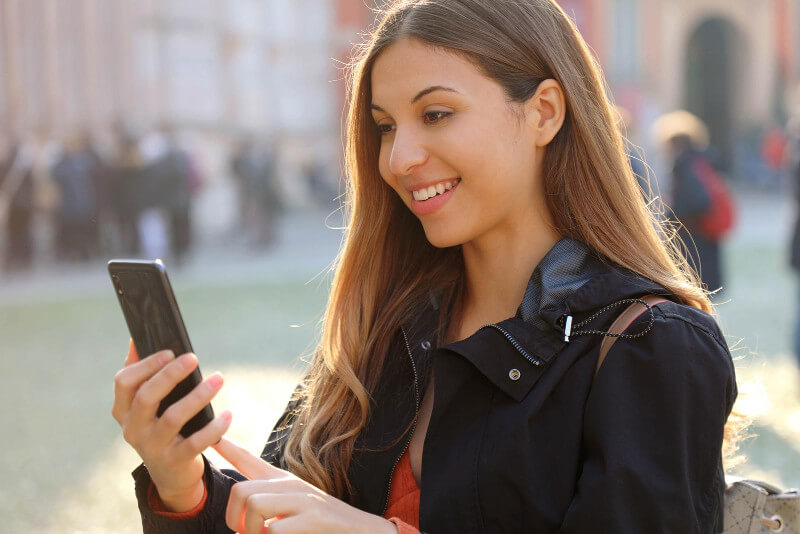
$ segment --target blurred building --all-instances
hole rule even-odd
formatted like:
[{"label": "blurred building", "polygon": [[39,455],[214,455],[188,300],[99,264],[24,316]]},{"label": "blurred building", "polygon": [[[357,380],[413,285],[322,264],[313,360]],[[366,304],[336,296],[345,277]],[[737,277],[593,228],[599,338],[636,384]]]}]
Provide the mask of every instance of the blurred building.
[{"label": "blurred building", "polygon": [[[341,129],[345,87],[340,70],[359,34],[373,22],[372,0],[0,0],[0,134],[23,136],[35,131],[57,140],[81,127],[105,133],[119,120],[145,130],[166,122],[175,126],[199,158],[207,185],[198,201],[199,225],[210,230],[230,226],[236,207],[227,160],[232,140],[241,132],[252,132],[276,146],[282,184],[291,204],[303,203],[307,194],[301,172],[310,159],[321,166],[335,191],[341,167]],[[800,65],[800,8],[797,0],[559,0],[581,29],[604,68],[617,102],[627,107],[642,133],[659,113],[684,106],[706,120],[723,160],[733,165],[736,144],[749,129],[781,119],[789,87],[796,84]]]},{"label": "blurred building", "polygon": [[369,19],[360,0],[49,0],[0,0],[0,135],[26,136],[35,131],[58,140],[82,127],[103,134],[120,121],[144,131],[166,122],[176,127],[198,155],[208,186],[199,201],[215,213],[199,223],[219,227],[229,224],[235,204],[229,184],[227,156],[232,139],[245,131],[275,145],[280,162],[280,175],[290,202],[302,203],[304,192],[298,173],[308,158],[322,164],[334,184],[339,175],[340,125],[344,87],[336,58],[344,58]]},{"label": "blurred building", "polygon": [[[752,172],[747,157],[759,158],[755,148],[765,131],[775,124],[785,124],[787,109],[800,104],[789,101],[796,94],[800,71],[800,6],[798,0],[556,0],[577,24],[602,66],[615,101],[631,112],[632,122],[629,131],[633,141],[643,146],[652,162],[657,160],[657,152],[646,132],[659,114],[682,108],[692,111],[707,123],[719,163],[735,177]],[[372,16],[366,2],[357,3],[366,18]]]},{"label": "blurred building", "polygon": [[782,123],[800,72],[800,14],[797,0],[558,0],[564,9],[572,15],[602,64],[617,102],[630,110],[641,130],[645,129],[659,113],[683,107],[702,118],[709,126],[713,144],[719,152],[721,163],[736,173],[738,145],[751,131],[767,127],[774,122]]}]

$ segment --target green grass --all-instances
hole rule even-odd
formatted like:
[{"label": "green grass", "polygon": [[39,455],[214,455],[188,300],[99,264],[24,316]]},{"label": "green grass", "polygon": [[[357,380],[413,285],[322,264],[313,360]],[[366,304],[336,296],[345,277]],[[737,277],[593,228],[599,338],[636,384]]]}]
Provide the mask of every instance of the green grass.
[{"label": "green grass", "polygon": [[[62,524],[49,531],[41,503],[65,503],[89,506],[75,496],[87,475],[112,465],[108,485],[101,482],[77,495],[109,492],[94,510],[107,514],[110,525],[122,507],[135,524],[132,488],[126,469],[132,453],[120,441],[119,428],[110,415],[113,375],[122,365],[129,338],[119,307],[106,279],[98,279],[95,288],[82,295],[39,300],[26,304],[0,305],[0,339],[2,343],[0,403],[0,424],[3,429],[4,453],[0,459],[0,474],[5,482],[0,488],[0,513],[9,532],[107,532],[104,526],[91,531],[77,519],[75,524]],[[800,486],[800,464],[797,445],[800,441],[800,382],[790,350],[797,298],[796,279],[786,266],[781,242],[736,243],[726,248],[728,288],[718,309],[723,329],[734,353],[743,383],[762,379],[772,405],[752,428],[759,436],[744,443],[743,450],[751,459],[738,472],[789,485]],[[271,369],[299,373],[304,365],[298,358],[313,348],[328,289],[325,278],[306,283],[299,273],[297,279],[202,284],[175,277],[173,283],[190,336],[205,374],[218,369],[240,370],[239,376],[250,374],[260,382],[242,387],[234,401],[242,407],[244,393],[251,399]],[[274,421],[261,420],[261,406],[251,417],[256,443]],[[283,405],[271,399],[262,412],[271,414]],[[114,531],[137,532],[138,526],[129,524]],[[123,468],[107,459],[120,456]]]},{"label": "green grass", "polygon": [[[5,454],[0,457],[0,471],[5,482],[0,490],[0,516],[15,518],[28,529],[40,522],[38,503],[53,501],[81,480],[82,474],[119,436],[119,428],[110,415],[113,375],[122,367],[129,337],[117,302],[110,289],[106,295],[0,308],[0,338],[3,348],[0,371],[4,384],[0,391],[0,425],[3,429]],[[195,349],[206,372],[235,364],[298,369],[303,366],[298,357],[312,348],[316,337],[317,323],[323,311],[327,288],[318,284],[289,281],[282,283],[258,283],[228,287],[176,287],[176,293]]]},{"label": "green grass", "polygon": [[797,311],[798,294],[796,277],[788,268],[785,249],[773,244],[755,244],[751,246],[727,246],[724,251],[726,268],[727,290],[718,300],[718,310],[724,332],[732,349],[734,344],[741,339],[737,348],[741,354],[755,354],[766,356],[791,353],[791,336]]}]

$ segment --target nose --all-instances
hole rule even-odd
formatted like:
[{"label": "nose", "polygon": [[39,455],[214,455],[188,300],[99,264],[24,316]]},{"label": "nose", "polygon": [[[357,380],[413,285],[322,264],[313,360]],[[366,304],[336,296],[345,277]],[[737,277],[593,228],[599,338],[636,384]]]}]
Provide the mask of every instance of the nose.
[{"label": "nose", "polygon": [[398,129],[395,133],[392,149],[389,162],[389,170],[396,176],[402,176],[410,174],[415,167],[424,163],[428,157],[428,153],[420,143],[418,137],[414,136],[412,132],[408,132],[403,133]]}]

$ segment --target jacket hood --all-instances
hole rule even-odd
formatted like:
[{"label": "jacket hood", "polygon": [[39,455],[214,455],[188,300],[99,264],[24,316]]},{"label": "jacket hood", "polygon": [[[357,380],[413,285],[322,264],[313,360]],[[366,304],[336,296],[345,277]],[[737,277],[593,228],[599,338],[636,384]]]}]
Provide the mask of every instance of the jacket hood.
[{"label": "jacket hood", "polygon": [[[517,401],[524,398],[556,355],[570,343],[587,343],[587,330],[592,329],[598,338],[633,299],[649,294],[659,295],[671,300],[676,300],[675,296],[658,284],[607,260],[579,241],[569,238],[562,238],[551,248],[532,273],[522,301],[515,316],[495,324],[485,325],[467,339],[446,345],[442,349],[453,351],[468,359],[479,371]],[[437,299],[431,298],[433,306],[403,327],[410,341],[409,348],[416,366],[421,369],[426,369],[426,354],[416,348],[435,344],[433,327],[436,322]],[[513,370],[518,378],[508,381],[509,370]],[[571,315],[573,328],[568,328],[567,318]]]},{"label": "jacket hood", "polygon": [[610,315],[617,316],[623,310],[614,308],[616,303],[648,294],[656,294],[672,300],[677,298],[662,286],[646,278],[620,266],[601,256],[579,241],[569,238],[563,238],[555,244],[538,265],[530,279],[523,300],[518,310],[516,317],[543,330],[555,329],[563,331],[563,319],[571,314],[576,321],[607,307]]}]

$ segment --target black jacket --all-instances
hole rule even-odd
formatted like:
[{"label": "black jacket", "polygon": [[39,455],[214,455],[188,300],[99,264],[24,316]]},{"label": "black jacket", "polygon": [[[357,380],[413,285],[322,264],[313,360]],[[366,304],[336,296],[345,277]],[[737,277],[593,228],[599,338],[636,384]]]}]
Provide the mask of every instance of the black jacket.
[{"label": "black jacket", "polygon": [[[371,417],[357,441],[349,476],[356,490],[347,500],[365,511],[381,515],[385,510],[393,470],[411,440],[411,433],[383,452],[413,420],[431,369],[435,370],[434,406],[424,446],[419,529],[429,533],[702,533],[714,532],[721,522],[724,476],[720,459],[723,427],[736,396],[734,369],[726,343],[715,321],[702,311],[671,301],[657,305],[634,322],[626,333],[648,332],[639,338],[618,340],[595,378],[594,373],[602,333],[628,304],[623,299],[656,293],[674,299],[663,287],[602,260],[577,241],[562,238],[536,268],[516,317],[483,327],[467,339],[441,347],[435,347],[435,301],[399,331],[382,382],[375,391]],[[149,479],[142,466],[134,474],[146,532],[226,532],[223,518],[229,487],[242,476],[207,466],[209,504],[199,518],[179,524],[156,516],[147,509],[145,494]],[[291,404],[274,429],[261,457],[280,466],[287,427],[292,424]],[[572,316],[574,326],[567,343],[564,331],[567,316]]]}]

